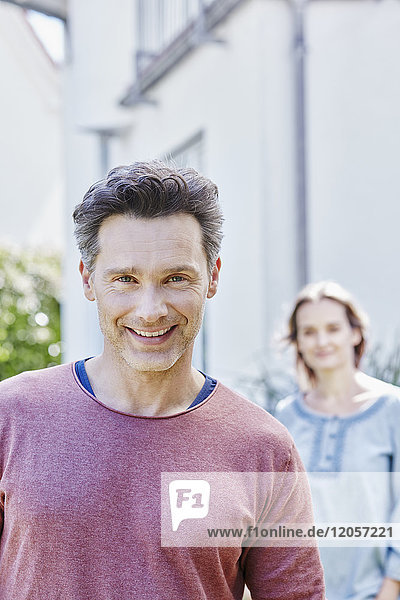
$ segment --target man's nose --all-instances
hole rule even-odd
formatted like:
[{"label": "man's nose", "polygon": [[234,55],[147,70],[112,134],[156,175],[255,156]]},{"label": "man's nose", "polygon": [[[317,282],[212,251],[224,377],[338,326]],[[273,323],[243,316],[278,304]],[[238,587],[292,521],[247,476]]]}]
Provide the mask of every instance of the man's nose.
[{"label": "man's nose", "polygon": [[149,323],[156,323],[161,318],[168,315],[168,311],[164,295],[162,289],[151,286],[142,289],[139,293],[138,301],[136,305],[136,316]]}]

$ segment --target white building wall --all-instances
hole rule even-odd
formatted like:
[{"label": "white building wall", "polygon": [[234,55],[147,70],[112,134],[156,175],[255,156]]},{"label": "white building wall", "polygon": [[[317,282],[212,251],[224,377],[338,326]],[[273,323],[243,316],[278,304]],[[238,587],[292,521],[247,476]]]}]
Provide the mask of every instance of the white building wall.
[{"label": "white building wall", "polygon": [[370,314],[374,339],[385,341],[391,345],[397,340],[400,329],[400,281],[398,275],[400,251],[400,185],[399,170],[400,140],[400,3],[395,0],[377,2],[373,0],[337,2],[331,1],[311,2],[307,10],[308,66],[307,88],[309,161],[309,176],[311,272],[313,279],[334,278],[341,282],[358,296]]},{"label": "white building wall", "polygon": [[2,84],[0,98],[0,126],[1,134],[0,151],[1,199],[0,241],[7,241],[22,244],[61,248],[63,244],[63,225],[62,212],[63,190],[63,165],[60,73],[36,38],[21,9],[0,2],[0,57]]},{"label": "white building wall", "polygon": [[62,334],[64,345],[63,357],[64,362],[98,354],[102,348],[102,338],[98,328],[96,306],[84,299],[78,267],[79,256],[73,236],[72,212],[92,183],[104,176],[102,165],[99,131],[105,128],[123,127],[130,124],[129,116],[118,104],[119,97],[133,77],[132,49],[134,25],[133,4],[130,0],[118,0],[118,11],[113,3],[103,0],[70,0],[68,6],[69,58],[64,71],[67,192],[65,219],[67,226],[67,243],[65,265],[65,282],[62,325]]}]

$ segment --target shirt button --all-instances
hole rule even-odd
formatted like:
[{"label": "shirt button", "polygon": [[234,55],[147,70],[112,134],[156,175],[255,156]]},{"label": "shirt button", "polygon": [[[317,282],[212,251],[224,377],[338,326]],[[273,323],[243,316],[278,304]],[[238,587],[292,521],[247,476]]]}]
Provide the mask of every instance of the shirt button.
[{"label": "shirt button", "polygon": [[330,438],[334,438],[338,435],[335,433],[330,433],[329,436]]},{"label": "shirt button", "polygon": [[330,454],[328,455],[326,455],[326,459],[328,460],[332,460],[333,458],[334,457]]}]

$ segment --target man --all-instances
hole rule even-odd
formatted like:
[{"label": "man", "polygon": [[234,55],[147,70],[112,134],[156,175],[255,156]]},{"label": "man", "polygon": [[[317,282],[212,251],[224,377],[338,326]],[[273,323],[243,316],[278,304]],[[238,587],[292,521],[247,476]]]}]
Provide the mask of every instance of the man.
[{"label": "man", "polygon": [[[74,212],[76,238],[81,252],[80,270],[86,299],[96,302],[105,346],[102,355],[75,363],[23,374],[0,384],[1,425],[0,429],[1,507],[4,521],[0,549],[0,598],[15,600],[87,599],[92,600],[208,600],[241,599],[245,581],[255,600],[323,599],[323,579],[316,548],[277,548],[238,543],[233,545],[197,543],[168,541],[170,529],[173,536],[187,533],[195,522],[198,528],[221,509],[213,485],[231,473],[246,476],[259,472],[297,475],[303,468],[288,432],[264,411],[191,366],[194,340],[200,329],[206,299],[216,295],[219,274],[222,215],[217,200],[217,186],[193,170],[176,170],[156,161],[112,169],[106,178],[92,186]],[[295,505],[296,516],[311,517],[308,493],[296,499],[296,485],[286,492],[271,489],[254,500],[245,485],[227,484],[231,512],[240,523],[257,523],[265,506]],[[170,486],[170,506],[165,494],[165,484]],[[176,525],[171,528],[169,510]]]}]

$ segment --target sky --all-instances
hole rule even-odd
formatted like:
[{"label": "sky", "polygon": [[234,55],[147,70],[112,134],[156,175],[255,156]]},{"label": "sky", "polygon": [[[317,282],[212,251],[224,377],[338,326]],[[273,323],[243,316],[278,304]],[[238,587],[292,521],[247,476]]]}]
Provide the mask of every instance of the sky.
[{"label": "sky", "polygon": [[64,24],[60,19],[49,17],[35,11],[27,11],[27,18],[46,49],[55,63],[60,64],[64,61]]}]

